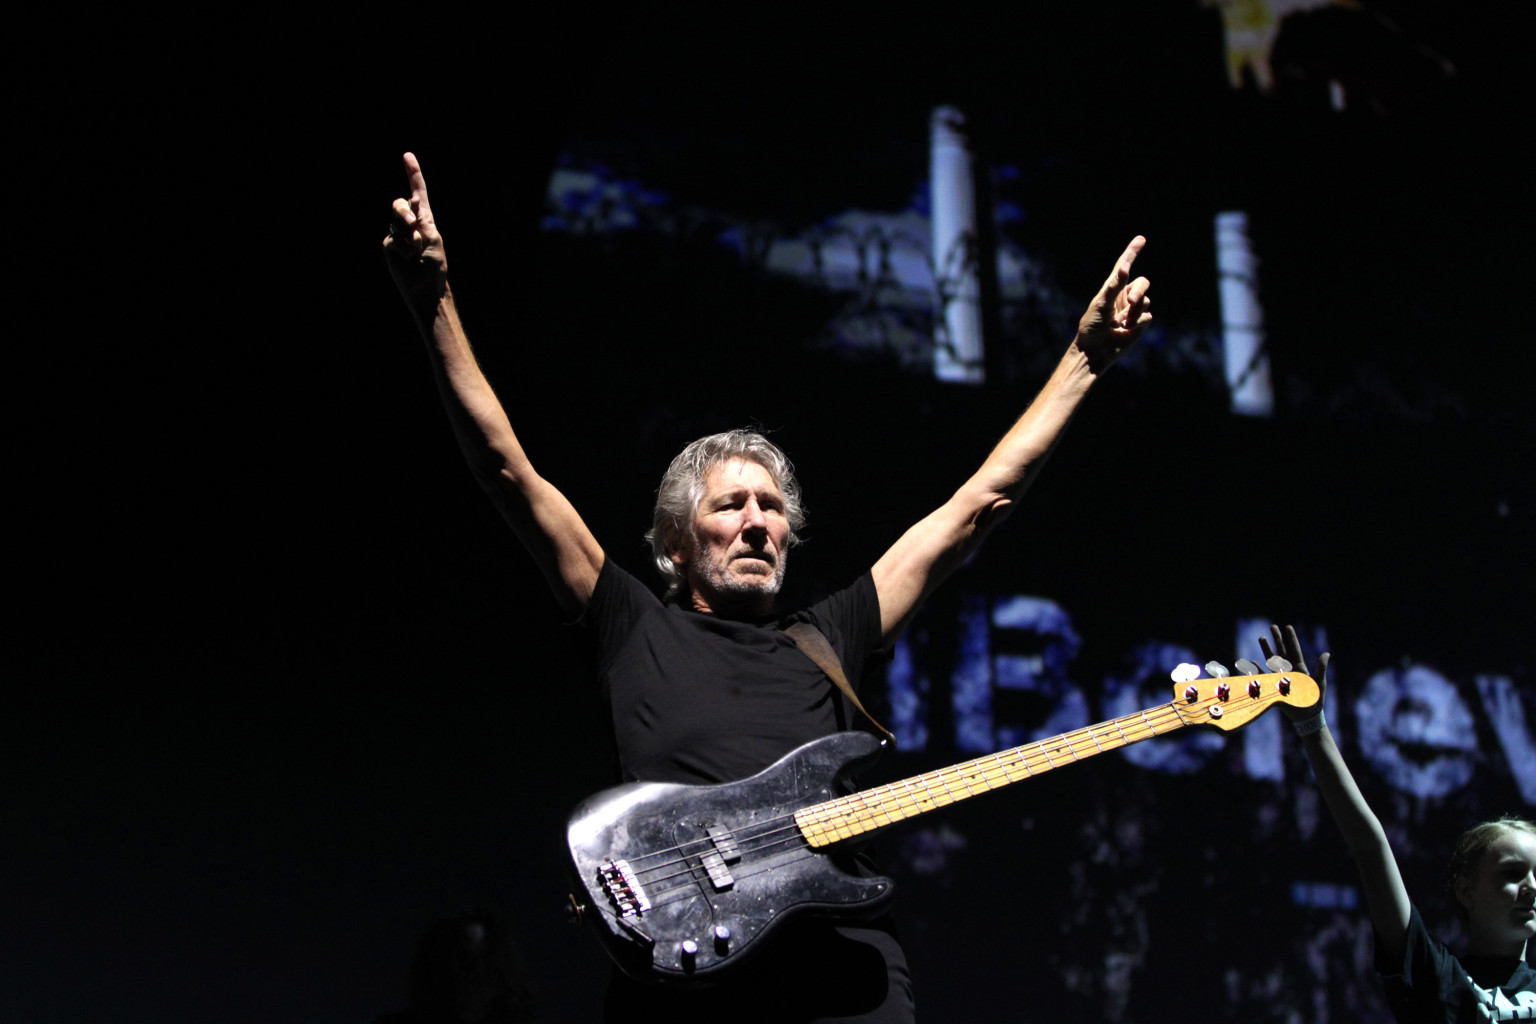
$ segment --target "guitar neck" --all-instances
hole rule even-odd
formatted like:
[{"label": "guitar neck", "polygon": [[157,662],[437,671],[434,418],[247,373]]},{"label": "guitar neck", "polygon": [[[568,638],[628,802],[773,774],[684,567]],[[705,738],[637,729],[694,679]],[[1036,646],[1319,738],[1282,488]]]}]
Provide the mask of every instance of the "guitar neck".
[{"label": "guitar neck", "polygon": [[1106,752],[1208,720],[1210,709],[1176,700],[1143,711],[804,808],[795,814],[796,823],[811,846],[822,847],[882,829],[898,822]]}]

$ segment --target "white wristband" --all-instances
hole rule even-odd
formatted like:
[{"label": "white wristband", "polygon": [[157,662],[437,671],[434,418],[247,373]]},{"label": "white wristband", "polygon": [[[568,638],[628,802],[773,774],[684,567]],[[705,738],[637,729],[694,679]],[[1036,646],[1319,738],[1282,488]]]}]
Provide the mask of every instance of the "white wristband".
[{"label": "white wristband", "polygon": [[1297,734],[1303,737],[1311,735],[1316,733],[1326,726],[1326,720],[1321,705],[1314,715],[1302,720],[1293,720],[1292,724]]}]

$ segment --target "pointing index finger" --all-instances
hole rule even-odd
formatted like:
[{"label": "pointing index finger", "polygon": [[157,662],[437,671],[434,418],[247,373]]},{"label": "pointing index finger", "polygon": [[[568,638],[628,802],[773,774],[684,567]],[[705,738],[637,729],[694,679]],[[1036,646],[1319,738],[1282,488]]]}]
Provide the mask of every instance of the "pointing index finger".
[{"label": "pointing index finger", "polygon": [[1130,279],[1130,270],[1136,258],[1146,243],[1145,236],[1138,235],[1133,238],[1119,258],[1116,265],[1116,273],[1122,275],[1122,281]]},{"label": "pointing index finger", "polygon": [[419,161],[413,153],[407,151],[403,156],[403,163],[407,172],[413,205],[429,208],[426,185]]},{"label": "pointing index finger", "polygon": [[1105,281],[1102,290],[1107,297],[1112,297],[1131,280],[1131,269],[1135,259],[1146,243],[1144,236],[1136,235],[1117,260]]}]

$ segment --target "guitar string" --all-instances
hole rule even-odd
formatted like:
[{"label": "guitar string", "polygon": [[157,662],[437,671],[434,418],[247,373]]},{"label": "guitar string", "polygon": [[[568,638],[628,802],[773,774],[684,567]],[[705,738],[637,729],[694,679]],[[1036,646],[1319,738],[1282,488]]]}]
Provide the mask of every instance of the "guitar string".
[{"label": "guitar string", "polygon": [[[960,800],[949,787],[954,780],[970,789],[961,765],[957,765],[825,802],[830,805],[843,805],[843,816],[871,819],[884,815],[888,820],[873,827],[878,828],[913,816],[903,812],[926,802],[936,806],[945,806]],[[1011,776],[1021,771],[1026,778],[1037,773],[1032,769],[1041,765],[1055,766],[1046,748],[1053,745],[1059,755],[1069,746],[1075,748],[1084,737],[1101,751],[1091,726],[1055,738],[1066,742],[1048,745],[1045,741],[1014,748],[1021,756],[1007,766],[1000,761],[1003,751],[990,756],[999,759],[998,768],[982,768],[979,775],[991,790],[993,779],[1002,776],[1009,782],[1018,781]],[[803,831],[791,813],[759,823],[772,826],[763,831],[747,834],[735,833],[737,848],[760,857],[776,846],[784,846],[802,838]],[[643,881],[649,886],[658,887],[677,879],[684,879],[678,889],[687,890],[696,883],[695,869],[685,854],[671,861],[635,870],[637,876],[652,875]],[[1175,701],[1129,717],[1141,717],[1149,713],[1156,714],[1158,723],[1175,729],[1184,722]],[[714,842],[708,836],[675,847],[644,854],[630,860],[632,868],[637,860],[680,852],[689,847],[710,847]],[[898,786],[906,786],[910,793],[904,797],[898,796],[894,809],[883,798],[895,793]],[[1161,734],[1149,721],[1142,739]],[[912,782],[925,783],[921,795],[911,794]],[[870,807],[870,795],[882,796],[878,806]],[[656,888],[658,898],[672,892],[673,888]],[[681,869],[655,878],[655,873],[673,867]],[[833,841],[838,841],[873,830],[866,828]],[[987,758],[966,763],[978,769]],[[935,793],[930,790],[936,784],[944,786],[944,793]],[[1080,759],[1073,749],[1073,761]]]},{"label": "guitar string", "polygon": [[[1003,764],[1001,752],[989,756],[998,763],[996,768],[984,767],[987,757],[823,802],[828,805],[841,805],[838,816],[874,822],[873,826],[836,838],[833,843],[880,828],[913,815],[902,813],[926,802],[934,806],[946,806],[961,799],[950,787],[955,781],[966,789],[965,796],[976,795],[971,787],[973,780],[982,783],[989,792],[998,776],[1006,778],[1006,783],[1016,781],[1011,775],[1022,770],[1027,778],[1035,774],[1033,768],[1044,763],[1048,769],[1057,765],[1049,755],[1053,746],[1059,757],[1065,750],[1076,761],[1081,759],[1077,751],[1080,741],[1085,740],[1084,751],[1090,755],[1106,751],[1096,730],[1101,726],[1113,726],[1120,735],[1122,746],[1161,734],[1156,725],[1168,725],[1170,730],[1190,723],[1186,717],[1190,712],[1220,704],[1216,697],[1191,704],[1181,704],[1177,700],[1139,713],[1076,730],[1056,738],[1059,742],[1042,741],[1012,749],[1021,756],[1009,764]],[[656,900],[678,891],[690,890],[698,882],[686,850],[692,848],[707,849],[715,844],[713,838],[707,836],[672,847],[640,855],[630,860],[632,868],[637,862],[661,856],[682,854],[673,860],[643,868],[635,868],[636,876],[651,875],[644,883],[655,888]],[[792,843],[803,836],[803,829],[793,820],[797,811],[755,824],[769,826],[765,830],[753,832],[733,831],[732,836],[741,852],[760,856],[775,847]],[[1120,724],[1137,718],[1144,719],[1146,733],[1132,740]],[[885,798],[896,793],[896,786],[907,786],[908,797],[898,797],[894,808]],[[1280,698],[1277,694],[1261,696],[1265,709]],[[923,796],[910,795],[913,781],[922,784]],[[682,867],[680,871],[658,877],[654,873],[671,867]],[[687,878],[683,885],[660,888],[677,878]],[[871,796],[879,796],[878,805],[870,807]],[[1137,723],[1129,721],[1134,731],[1138,729]],[[935,786],[943,786],[943,792],[935,792]],[[965,767],[975,770],[967,776]],[[812,849],[808,844],[805,852],[809,855]],[[1113,739],[1106,731],[1104,738]],[[1148,715],[1156,716],[1156,724]]]},{"label": "guitar string", "polygon": [[[1145,734],[1131,740],[1116,721],[1083,728],[1056,738],[1064,742],[1052,744],[1045,741],[1014,748],[1021,756],[1010,764],[1002,762],[1002,752],[990,756],[997,762],[996,768],[985,765],[986,758],[942,769],[920,776],[827,801],[826,805],[840,805],[837,817],[853,817],[855,826],[873,820],[876,829],[912,816],[908,811],[925,803],[941,807],[976,794],[972,782],[984,784],[987,792],[996,787],[992,784],[1001,776],[1008,782],[1018,781],[1011,776],[1022,770],[1028,778],[1041,763],[1055,768],[1049,749],[1053,746],[1059,757],[1065,750],[1075,761],[1081,759],[1076,749],[1080,746],[1090,755],[1105,751],[1095,730],[1101,725],[1114,725],[1124,741],[1123,745],[1160,734],[1157,724],[1176,728],[1186,724],[1185,709],[1194,709],[1200,704],[1180,706],[1176,701],[1125,718],[1145,718]],[[691,847],[708,849],[715,841],[710,837],[702,837],[677,846],[640,855],[630,860],[631,866],[646,859],[673,854],[684,855],[671,861],[635,869],[637,875],[652,875],[645,881],[652,886],[661,885],[675,878],[686,876],[691,882],[694,876],[685,851]],[[732,832],[738,848],[755,855],[798,838],[803,831],[798,823],[778,824],[793,818],[796,812],[756,824],[770,826],[761,832]],[[910,793],[904,798],[898,796],[894,807],[886,798],[904,784]],[[655,878],[654,872],[681,866],[684,870]],[[923,784],[922,795],[911,794],[913,781]],[[874,830],[862,828],[833,842]],[[967,791],[958,797],[952,787],[956,782]],[[1156,725],[1146,716],[1150,714],[1157,715]],[[1201,703],[1209,705],[1216,703],[1214,698]],[[879,797],[872,807],[871,797]]]}]

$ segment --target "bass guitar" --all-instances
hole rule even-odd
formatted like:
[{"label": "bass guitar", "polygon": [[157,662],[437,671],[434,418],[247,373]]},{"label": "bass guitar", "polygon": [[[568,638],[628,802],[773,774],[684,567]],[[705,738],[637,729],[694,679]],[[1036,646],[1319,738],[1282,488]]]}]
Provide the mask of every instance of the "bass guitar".
[{"label": "bass guitar", "polygon": [[853,918],[874,914],[890,899],[895,885],[888,877],[859,877],[840,868],[829,855],[841,844],[866,837],[903,820],[1132,744],[1197,724],[1235,730],[1277,703],[1309,708],[1320,699],[1318,684],[1279,658],[1269,660],[1270,673],[1228,677],[1218,664],[1207,666],[1213,677],[1193,679],[1199,669],[1176,673],[1173,701],[1054,737],[840,797],[839,782],[875,758],[885,743],[866,732],[841,732],[804,744],[754,776],[729,784],[632,783],[603,791],[580,803],[571,816],[567,830],[575,916],[593,924],[608,953],[631,977],[664,983],[706,983],[759,950],[780,920],[807,912]]}]

